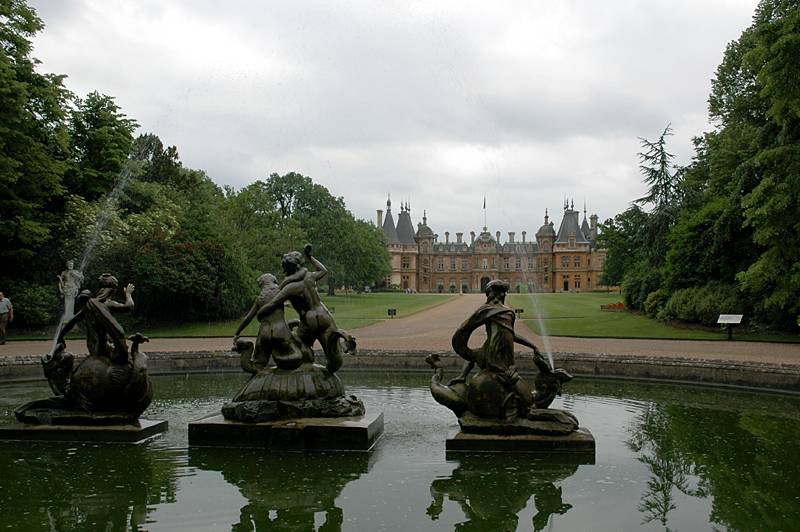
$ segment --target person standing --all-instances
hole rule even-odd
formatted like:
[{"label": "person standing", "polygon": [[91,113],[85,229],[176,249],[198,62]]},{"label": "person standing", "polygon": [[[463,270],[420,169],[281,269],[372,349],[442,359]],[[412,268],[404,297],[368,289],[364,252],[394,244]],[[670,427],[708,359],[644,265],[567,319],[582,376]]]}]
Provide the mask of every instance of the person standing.
[{"label": "person standing", "polygon": [[13,312],[13,308],[10,299],[4,297],[4,293],[0,292],[0,345],[6,344],[6,330],[7,324],[13,322],[14,315]]}]

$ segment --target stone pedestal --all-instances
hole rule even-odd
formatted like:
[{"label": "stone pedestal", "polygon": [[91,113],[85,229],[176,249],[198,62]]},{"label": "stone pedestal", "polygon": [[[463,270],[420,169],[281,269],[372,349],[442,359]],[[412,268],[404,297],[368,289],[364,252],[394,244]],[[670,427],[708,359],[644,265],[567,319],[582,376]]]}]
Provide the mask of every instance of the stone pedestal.
[{"label": "stone pedestal", "polygon": [[49,441],[95,443],[128,443],[137,444],[164,432],[168,429],[168,422],[164,420],[157,420],[140,419],[136,422],[130,424],[108,425],[58,425],[19,423],[0,426],[0,441]]},{"label": "stone pedestal", "polygon": [[383,413],[368,413],[362,416],[335,418],[304,418],[256,423],[250,423],[227,420],[220,414],[214,414],[188,424],[189,445],[196,446],[244,447],[296,451],[338,450],[353,451],[370,451],[383,432],[384,424]]},{"label": "stone pedestal", "polygon": [[585,428],[580,428],[574,432],[564,435],[520,434],[483,434],[455,431],[446,439],[446,449],[447,453],[456,452],[485,452],[508,453],[528,453],[591,456],[593,462],[595,451],[595,440],[591,433]]}]

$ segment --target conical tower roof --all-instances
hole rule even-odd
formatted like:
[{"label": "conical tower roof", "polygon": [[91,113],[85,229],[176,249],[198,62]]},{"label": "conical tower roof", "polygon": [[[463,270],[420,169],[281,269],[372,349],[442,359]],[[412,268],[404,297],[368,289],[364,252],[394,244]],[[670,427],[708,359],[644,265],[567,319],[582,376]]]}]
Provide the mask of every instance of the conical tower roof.
[{"label": "conical tower roof", "polygon": [[571,234],[575,234],[575,243],[589,243],[580,227],[579,218],[579,213],[571,208],[569,208],[564,211],[564,215],[557,236],[556,243],[569,243],[569,238]]},{"label": "conical tower roof", "polygon": [[398,235],[396,229],[391,211],[391,201],[389,197],[386,204],[387,209],[382,229],[389,243],[398,243],[399,241]]},{"label": "conical tower roof", "polygon": [[401,210],[398,216],[398,221],[396,231],[397,237],[400,243],[407,244],[414,244],[415,240],[414,238],[415,234],[410,216],[410,207],[407,205],[401,205]]}]

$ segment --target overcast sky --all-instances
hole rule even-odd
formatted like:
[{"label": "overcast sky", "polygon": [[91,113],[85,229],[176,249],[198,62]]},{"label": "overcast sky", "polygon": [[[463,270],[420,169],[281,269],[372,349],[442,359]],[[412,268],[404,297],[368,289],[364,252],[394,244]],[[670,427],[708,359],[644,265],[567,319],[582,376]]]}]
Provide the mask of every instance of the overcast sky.
[{"label": "overcast sky", "polygon": [[167,145],[176,145],[185,166],[206,170],[215,182],[240,188],[271,173],[295,171],[308,175],[345,201],[355,216],[372,220],[391,192],[395,217],[401,201],[410,200],[414,224],[427,209],[429,225],[438,233],[477,230],[483,225],[483,198],[486,194],[489,231],[537,231],[547,207],[558,224],[565,195],[603,219],[616,215],[644,192],[637,161],[638,137],[656,138],[669,122],[676,131],[669,144],[679,163],[690,162],[691,138],[709,129],[706,118],[710,81],[727,45],[749,25],[756,0],[475,1],[276,2],[196,0],[35,0],[31,2],[47,26],[34,42],[42,71],[67,74],[67,86],[81,97],[94,90],[113,96],[126,114],[140,122],[140,132],[155,132]]}]

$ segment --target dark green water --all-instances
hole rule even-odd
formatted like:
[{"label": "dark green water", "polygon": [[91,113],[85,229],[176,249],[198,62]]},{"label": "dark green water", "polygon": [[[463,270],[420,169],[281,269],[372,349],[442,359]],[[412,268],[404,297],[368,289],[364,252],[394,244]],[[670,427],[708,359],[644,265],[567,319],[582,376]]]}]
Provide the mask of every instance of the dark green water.
[{"label": "dark green water", "polygon": [[[484,531],[529,530],[799,530],[800,518],[800,398],[695,387],[604,381],[570,383],[568,393],[553,406],[571,409],[598,440],[595,465],[572,465],[524,456],[473,455],[447,460],[443,441],[457,425],[454,415],[431,400],[425,375],[343,373],[344,383],[372,409],[385,411],[385,434],[371,454],[284,454],[224,449],[188,449],[186,423],[216,409],[240,387],[245,375],[156,377],[157,399],[147,413],[150,418],[168,418],[169,433],[141,446],[0,443],[0,530],[323,530],[477,530]],[[0,385],[0,415],[4,423],[11,422],[11,409],[21,402],[49,395],[45,384]]]}]

